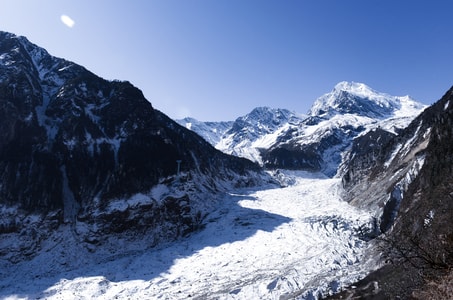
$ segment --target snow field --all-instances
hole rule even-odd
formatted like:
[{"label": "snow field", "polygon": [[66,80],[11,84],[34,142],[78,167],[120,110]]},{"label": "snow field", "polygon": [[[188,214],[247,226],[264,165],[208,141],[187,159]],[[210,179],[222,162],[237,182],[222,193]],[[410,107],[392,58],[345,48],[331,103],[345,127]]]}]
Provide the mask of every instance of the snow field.
[{"label": "snow field", "polygon": [[294,185],[284,188],[272,188],[261,190],[236,191],[227,196],[222,207],[207,217],[205,229],[186,238],[157,248],[134,252],[123,256],[105,260],[101,263],[81,265],[78,269],[65,272],[57,276],[41,277],[38,284],[47,287],[37,294],[29,294],[21,292],[5,294],[0,291],[0,298],[13,299],[42,297],[49,299],[254,299],[316,298],[319,292],[326,294],[365,276],[372,266],[366,262],[367,244],[357,237],[356,228],[370,221],[370,213],[359,210],[341,201],[339,179],[330,179],[318,174],[300,172],[291,174],[296,177]]}]

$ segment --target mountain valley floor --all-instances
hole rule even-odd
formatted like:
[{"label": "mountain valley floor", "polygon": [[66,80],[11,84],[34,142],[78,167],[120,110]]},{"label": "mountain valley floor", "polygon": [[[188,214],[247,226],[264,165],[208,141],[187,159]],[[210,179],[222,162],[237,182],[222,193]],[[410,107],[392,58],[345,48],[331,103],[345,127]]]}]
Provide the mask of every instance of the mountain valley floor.
[{"label": "mountain valley floor", "polygon": [[[372,217],[369,212],[360,210],[341,200],[341,180],[336,178],[332,179],[318,173],[284,171],[284,176],[291,184],[283,188],[268,187],[234,191],[225,197],[223,206],[206,217],[204,229],[180,240],[155,247],[146,247],[147,240],[134,241],[142,245],[137,250],[108,256],[106,249],[97,249],[91,253],[81,250],[69,228],[62,228],[60,234],[64,236],[59,242],[42,248],[38,255],[30,260],[11,265],[0,274],[0,298],[5,299],[75,299],[146,299],[313,299],[331,294],[360,279],[376,268],[378,263],[372,253],[372,246],[359,237],[359,228],[370,224]],[[67,269],[64,262],[54,262],[56,252],[65,252],[73,267]],[[120,242],[111,241],[111,247],[122,247]]]}]

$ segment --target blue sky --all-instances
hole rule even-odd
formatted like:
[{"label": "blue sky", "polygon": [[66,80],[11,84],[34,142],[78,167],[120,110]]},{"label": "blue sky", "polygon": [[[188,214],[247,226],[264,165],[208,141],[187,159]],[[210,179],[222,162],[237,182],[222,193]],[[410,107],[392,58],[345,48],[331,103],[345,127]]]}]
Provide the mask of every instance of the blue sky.
[{"label": "blue sky", "polygon": [[[79,63],[103,78],[128,80],[141,89],[153,106],[173,118],[191,116],[204,121],[232,120],[259,106],[290,109],[305,114],[315,99],[331,90],[340,80],[362,82],[379,91],[395,95],[408,95],[428,105],[439,99],[453,83],[453,2],[446,0],[422,1],[355,0],[160,0],[113,1],[109,0],[3,0],[0,4],[0,29],[25,36],[34,43],[45,48],[52,54]],[[64,14],[74,21],[73,27],[65,25],[60,18]]]}]

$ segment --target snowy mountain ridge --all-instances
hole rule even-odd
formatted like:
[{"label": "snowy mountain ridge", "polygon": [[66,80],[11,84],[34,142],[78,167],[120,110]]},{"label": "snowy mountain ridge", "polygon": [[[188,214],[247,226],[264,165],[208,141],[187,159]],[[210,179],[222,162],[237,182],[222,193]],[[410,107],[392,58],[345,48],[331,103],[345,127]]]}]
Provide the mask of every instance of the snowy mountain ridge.
[{"label": "snowy mountain ridge", "polygon": [[[307,116],[283,109],[274,109],[263,107],[255,109],[250,113],[236,119],[228,130],[223,124],[217,129],[218,125],[214,122],[209,124],[210,132],[223,133],[217,134],[215,140],[204,130],[199,130],[200,126],[191,128],[196,132],[209,141],[215,141],[211,144],[223,152],[250,159],[268,168],[284,168],[320,171],[329,176],[334,176],[341,162],[343,152],[349,149],[354,138],[376,128],[382,128],[395,134],[410,123],[426,106],[407,96],[398,97],[375,91],[363,83],[349,82],[339,82],[332,91],[319,97],[313,104]],[[188,125],[182,121],[178,122],[183,125]]]},{"label": "snowy mountain ridge", "polygon": [[404,98],[409,100],[409,96],[399,97],[393,96],[383,93],[378,92],[362,83],[344,81],[337,84],[332,91],[318,98],[311,107],[309,114],[312,116],[319,116],[350,113],[373,117],[386,117],[401,108],[401,100]]},{"label": "snowy mountain ridge", "polygon": [[194,131],[211,143],[216,148],[226,153],[246,158],[262,164],[262,160],[258,149],[270,147],[282,132],[287,130],[292,127],[297,126],[306,117],[286,109],[278,109],[267,107],[257,107],[247,114],[238,118],[234,121],[222,122],[202,122],[191,118],[187,118],[176,121],[183,126]]},{"label": "snowy mountain ridge", "polygon": [[222,137],[232,126],[234,122],[233,121],[219,122],[202,122],[190,117],[183,118],[185,119],[176,120],[180,125],[199,134],[201,136],[212,145],[219,143]]}]

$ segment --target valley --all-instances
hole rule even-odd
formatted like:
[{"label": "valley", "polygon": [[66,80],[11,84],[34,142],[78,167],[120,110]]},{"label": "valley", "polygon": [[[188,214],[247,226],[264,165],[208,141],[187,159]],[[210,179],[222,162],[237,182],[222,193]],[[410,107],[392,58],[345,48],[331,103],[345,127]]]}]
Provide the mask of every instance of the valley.
[{"label": "valley", "polygon": [[453,87],[439,101],[428,107],[408,96],[394,96],[376,91],[362,83],[340,82],[329,92],[316,99],[307,115],[266,107],[258,107],[233,121],[203,122],[193,119],[173,120],[153,106],[139,89],[127,81],[105,80],[77,64],[53,56],[24,37],[0,31],[0,299],[322,299],[326,297],[358,297],[409,298],[427,285],[428,280],[442,279],[453,266],[453,218],[452,169]]},{"label": "valley", "polygon": [[[369,255],[370,245],[361,239],[358,228],[370,225],[371,217],[369,212],[354,207],[341,200],[340,180],[327,178],[323,174],[298,171],[279,171],[280,179],[292,184],[282,189],[273,185],[251,189],[239,189],[226,194],[222,206],[207,216],[205,229],[180,240],[153,247],[146,246],[146,235],[140,240],[129,240],[140,245],[143,249],[127,252],[120,251],[114,256],[108,256],[106,247],[88,255],[81,255],[87,252],[77,241],[67,228],[58,232],[65,237],[51,249],[44,249],[30,261],[23,261],[1,273],[0,298],[19,299],[45,298],[50,299],[84,298],[113,299],[189,299],[282,299],[300,296],[316,298],[320,295],[328,295],[364,277],[368,272],[376,267],[376,260]],[[68,262],[56,262],[52,257],[57,251],[66,251]],[[111,245],[121,245],[121,241],[112,240]],[[67,265],[73,265],[69,271]]]}]

